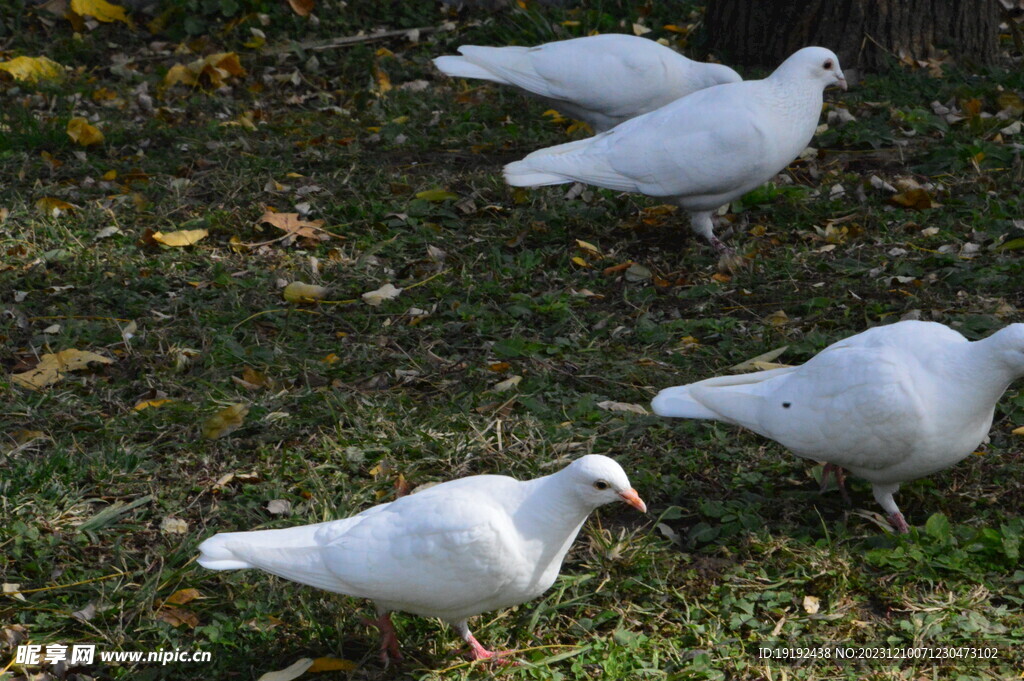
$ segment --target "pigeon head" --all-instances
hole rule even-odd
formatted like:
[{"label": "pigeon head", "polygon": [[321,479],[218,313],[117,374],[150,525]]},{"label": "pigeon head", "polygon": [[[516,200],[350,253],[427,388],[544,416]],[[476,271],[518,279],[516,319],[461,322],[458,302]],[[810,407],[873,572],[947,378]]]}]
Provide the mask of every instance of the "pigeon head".
[{"label": "pigeon head", "polygon": [[987,339],[981,342],[987,344],[991,343],[998,354],[1008,366],[1011,372],[1016,376],[1024,376],[1024,323],[1015,323],[1002,328]]},{"label": "pigeon head", "polygon": [[838,58],[832,51],[822,47],[806,47],[799,50],[789,57],[776,71],[788,73],[793,73],[800,77],[807,78],[821,83],[823,88],[832,85],[837,85],[844,90],[848,88],[846,79],[841,69]]},{"label": "pigeon head", "polygon": [[562,474],[568,478],[575,492],[584,504],[594,508],[617,501],[624,502],[642,512],[646,512],[646,505],[632,487],[626,474],[619,464],[610,458],[600,455],[587,455],[576,460],[564,469]]}]

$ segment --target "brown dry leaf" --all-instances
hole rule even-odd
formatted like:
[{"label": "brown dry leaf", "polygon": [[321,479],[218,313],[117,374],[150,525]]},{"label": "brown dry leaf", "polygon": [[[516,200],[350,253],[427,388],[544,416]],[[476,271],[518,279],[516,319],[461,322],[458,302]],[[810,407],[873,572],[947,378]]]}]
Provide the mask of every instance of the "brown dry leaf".
[{"label": "brown dry leaf", "polygon": [[769,324],[775,327],[781,327],[791,323],[792,319],[788,317],[784,310],[777,310],[767,317],[767,320]]},{"label": "brown dry leaf", "polygon": [[70,212],[75,209],[74,205],[59,199],[52,197],[43,197],[35,202],[36,209],[49,217],[60,217],[62,214]]},{"label": "brown dry leaf", "polygon": [[192,245],[200,241],[208,236],[208,230],[204,229],[196,229],[194,230],[182,230],[165,233],[161,232],[156,232],[151,235],[152,240],[160,244],[171,247],[182,247]]},{"label": "brown dry leaf", "polygon": [[282,670],[266,673],[260,676],[257,681],[292,681],[305,673],[313,664],[314,660],[310,658],[301,658],[293,664]]},{"label": "brown dry leaf", "polygon": [[235,378],[236,382],[241,382],[245,388],[253,390],[270,386],[270,380],[266,375],[250,367],[246,366],[240,379]]},{"label": "brown dry leaf", "polygon": [[915,188],[894,195],[890,197],[889,202],[898,206],[920,210],[931,208],[935,205],[927,191],[920,188]]},{"label": "brown dry leaf", "polygon": [[498,373],[502,373],[506,371],[511,368],[510,362],[503,362],[505,361],[493,363],[488,365],[488,370]]},{"label": "brown dry leaf", "polygon": [[194,629],[199,623],[198,618],[194,612],[181,608],[170,606],[164,606],[157,611],[154,618],[167,623],[176,628],[183,625]]},{"label": "brown dry leaf", "polygon": [[283,231],[299,236],[312,239],[326,240],[331,236],[323,230],[324,220],[316,220],[310,221],[300,218],[299,213],[280,213],[268,211],[256,222],[269,224]]},{"label": "brown dry leaf", "polygon": [[103,23],[111,23],[117,21],[122,22],[130,26],[131,22],[127,15],[123,7],[106,2],[106,0],[71,0],[71,9],[75,14],[92,17]]},{"label": "brown dry leaf", "polygon": [[30,57],[22,56],[6,61],[0,62],[0,70],[8,72],[17,80],[35,83],[42,80],[55,80],[61,78],[64,74],[64,66],[45,57]]},{"label": "brown dry leaf", "polygon": [[23,387],[33,390],[39,390],[55,383],[62,379],[66,373],[87,368],[91,363],[108,364],[113,364],[114,360],[95,353],[73,349],[68,349],[54,354],[44,354],[35,368],[26,372],[11,375],[12,382]]},{"label": "brown dry leaf", "polygon": [[84,117],[76,117],[71,119],[68,123],[66,131],[71,140],[83,147],[85,147],[101,143],[105,140],[103,133],[96,127],[92,125]]},{"label": "brown dry leaf", "polygon": [[176,64],[169,69],[163,80],[163,87],[169,87],[179,84],[191,87],[202,86],[211,89],[217,89],[224,86],[229,78],[246,76],[246,70],[242,67],[237,54],[232,52],[211,55],[186,64]]},{"label": "brown dry leaf", "polygon": [[606,401],[598,402],[596,406],[601,409],[616,412],[627,412],[645,415],[649,413],[644,407],[638,404],[625,403],[607,400]]},{"label": "brown dry leaf", "polygon": [[202,598],[201,592],[197,589],[193,588],[187,588],[176,591],[164,601],[164,604],[177,605],[183,605],[198,598]]},{"label": "brown dry leaf", "polygon": [[305,17],[311,13],[315,7],[315,0],[288,0],[290,6],[297,15]]},{"label": "brown dry leaf", "polygon": [[331,657],[319,657],[314,660],[312,665],[306,671],[313,673],[317,672],[336,671],[352,671],[358,668],[358,664],[350,660]]},{"label": "brown dry leaf", "polygon": [[242,404],[233,404],[221,410],[204,422],[202,429],[203,436],[207,439],[218,439],[227,435],[236,430],[243,425],[245,417],[249,413],[249,408]]},{"label": "brown dry leaf", "polygon": [[298,282],[291,282],[283,290],[282,295],[286,301],[296,303],[309,303],[325,299],[329,291],[326,287]]}]

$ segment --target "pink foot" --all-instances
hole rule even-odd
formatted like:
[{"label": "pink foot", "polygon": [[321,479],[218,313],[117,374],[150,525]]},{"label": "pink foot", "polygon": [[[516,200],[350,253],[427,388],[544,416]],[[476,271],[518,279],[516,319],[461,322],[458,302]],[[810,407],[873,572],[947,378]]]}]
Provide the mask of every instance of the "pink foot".
[{"label": "pink foot", "polygon": [[390,613],[384,613],[375,620],[365,618],[361,621],[366,625],[376,627],[380,632],[381,636],[380,647],[380,656],[385,666],[387,666],[391,660],[400,661],[403,659],[401,653],[397,635],[390,617]]},{"label": "pink foot", "polygon": [[497,663],[515,665],[518,664],[512,660],[505,658],[513,651],[490,651],[484,648],[475,638],[471,633],[465,639],[470,644],[471,650],[468,655],[469,659],[473,661],[484,660],[491,660]]},{"label": "pink foot", "polygon": [[896,512],[888,516],[889,522],[893,526],[897,533],[904,534],[909,533],[909,527],[902,513]]},{"label": "pink foot", "polygon": [[845,504],[850,505],[851,501],[849,494],[845,486],[845,470],[839,466],[830,463],[826,463],[823,468],[820,488],[823,492],[827,486],[828,476],[833,476]]}]

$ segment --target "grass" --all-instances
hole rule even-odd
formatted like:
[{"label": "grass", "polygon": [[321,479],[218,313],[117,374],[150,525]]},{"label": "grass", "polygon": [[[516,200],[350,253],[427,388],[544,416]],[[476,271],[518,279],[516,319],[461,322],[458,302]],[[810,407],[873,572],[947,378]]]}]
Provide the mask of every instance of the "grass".
[{"label": "grass", "polygon": [[[393,496],[398,475],[415,484],[481,473],[539,476],[586,452],[620,460],[651,509],[647,517],[604,507],[584,527],[553,590],[535,602],[477,618],[473,632],[487,646],[529,649],[498,677],[547,679],[1008,679],[1024,671],[1021,449],[1010,430],[1024,422],[1024,396],[1013,386],[1001,401],[988,445],[952,469],[906,485],[897,499],[915,530],[906,538],[886,533],[867,484],[852,480],[853,507],[818,489],[816,468],[761,438],[722,424],[686,422],[600,409],[605,400],[645,405],[660,387],[702,378],[784,344],[783,362],[799,363],[838,338],[907,316],[942,321],[975,339],[1022,317],[1020,158],[1015,135],[998,132],[1021,114],[1019,69],[974,73],[899,70],[827,98],[857,118],[817,135],[819,154],[733,205],[723,236],[750,260],[748,268],[724,280],[708,247],[651,200],[592,188],[570,198],[566,187],[514,192],[501,181],[501,165],[568,136],[538,105],[497,87],[441,79],[427,61],[464,43],[528,44],[641,21],[671,41],[681,38],[658,27],[693,23],[688,4],[661,3],[645,17],[625,3],[594,3],[589,10],[446,14],[430,5],[389,18],[376,4],[352,2],[346,10],[326,2],[315,27],[274,5],[264,30],[269,42],[326,39],[376,27],[456,25],[414,44],[402,39],[278,57],[245,45],[252,22],[189,45],[200,51],[237,51],[248,74],[219,91],[160,88],[170,66],[197,58],[142,32],[104,25],[76,36],[63,20],[48,28],[30,12],[6,38],[11,54],[45,54],[74,68],[62,83],[33,86],[6,81],[0,149],[5,181],[0,191],[0,365],[0,579],[26,593],[0,599],[0,667],[9,679],[251,679],[309,656],[354,660],[355,671],[318,673],[315,678],[471,678],[486,671],[459,663],[457,635],[428,620],[396,617],[408,663],[385,671],[376,657],[376,634],[359,622],[368,606],[253,572],[213,573],[194,565],[197,543],[218,531],[290,526],[350,515]],[[97,643],[100,650],[204,650],[210,663],[88,665],[47,671],[10,664],[14,643]],[[767,661],[758,648],[831,647],[995,647],[997,659]],[[12,385],[9,375],[33,368],[41,355],[72,347],[113,358],[36,393]],[[339,239],[280,241],[281,232],[257,222],[268,206],[290,213],[301,205]],[[872,178],[933,183],[919,210],[895,205]],[[200,424],[231,403],[250,408],[240,428],[218,440],[203,439]],[[292,280],[326,285],[331,303],[298,306],[281,299],[281,285]],[[107,142],[82,151],[63,134],[69,118],[83,115],[101,127]],[[190,248],[162,248],[147,233],[206,228],[210,236]],[[360,296],[389,282],[406,290],[373,308]],[[953,124],[933,112],[933,100],[977,113]],[[75,204],[56,218],[35,208],[47,196]],[[165,600],[185,588],[201,597],[175,606]],[[290,515],[270,514],[271,500],[290,501]],[[415,195],[435,188],[455,195],[426,200]],[[514,375],[522,380],[506,393],[494,386]],[[981,117],[1010,107],[1008,120]]]}]

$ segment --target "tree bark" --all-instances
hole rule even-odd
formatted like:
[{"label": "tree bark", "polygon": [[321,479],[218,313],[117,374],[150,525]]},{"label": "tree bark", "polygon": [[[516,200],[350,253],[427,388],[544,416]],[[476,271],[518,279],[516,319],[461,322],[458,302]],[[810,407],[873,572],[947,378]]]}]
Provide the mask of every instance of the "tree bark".
[{"label": "tree bark", "polygon": [[843,67],[872,71],[882,70],[904,58],[925,60],[946,49],[958,63],[991,64],[996,58],[1000,14],[997,0],[708,0],[705,22],[706,48],[725,63],[735,66],[757,66],[773,68],[798,49],[810,45],[819,45],[835,51]]}]

